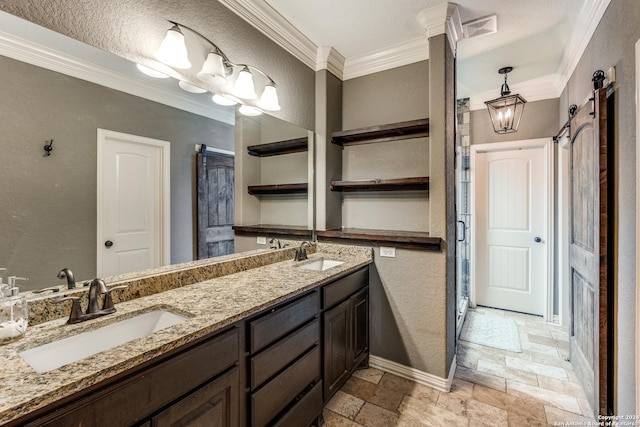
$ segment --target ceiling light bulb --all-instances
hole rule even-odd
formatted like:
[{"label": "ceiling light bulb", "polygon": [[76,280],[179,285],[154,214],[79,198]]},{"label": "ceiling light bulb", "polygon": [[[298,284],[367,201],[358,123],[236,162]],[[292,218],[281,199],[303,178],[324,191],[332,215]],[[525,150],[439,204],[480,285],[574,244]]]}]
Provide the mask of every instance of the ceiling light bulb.
[{"label": "ceiling light bulb", "polygon": [[272,111],[279,111],[281,108],[279,104],[278,97],[275,85],[273,81],[265,86],[263,93],[258,104],[259,107],[265,110]]},{"label": "ceiling light bulb", "polygon": [[170,76],[146,66],[141,64],[136,64],[137,69],[146,75],[155,78],[169,78]]},{"label": "ceiling light bulb", "polygon": [[236,105],[238,103],[236,100],[232,99],[228,96],[220,95],[218,94],[214,94],[212,98],[215,103],[219,105],[228,106]]},{"label": "ceiling light bulb", "polygon": [[178,69],[187,69],[191,68],[191,64],[189,61],[184,36],[179,27],[175,25],[167,31],[167,33],[154,57],[165,64]]},{"label": "ceiling light bulb", "polygon": [[243,69],[239,73],[234,86],[232,93],[236,96],[240,98],[247,99],[255,99],[257,96],[255,92],[254,84],[253,80],[252,75],[248,67],[245,65]]},{"label": "ceiling light bulb", "polygon": [[245,105],[241,105],[239,108],[239,112],[244,115],[247,116],[258,116],[264,113],[258,108],[253,106]]},{"label": "ceiling light bulb", "polygon": [[207,92],[207,90],[199,87],[188,82],[180,80],[178,83],[181,88],[186,91],[192,93],[196,93],[198,94]]},{"label": "ceiling light bulb", "polygon": [[203,65],[201,70],[197,75],[199,79],[206,83],[214,85],[223,85],[227,83],[227,80],[225,76],[225,69],[222,56],[216,52],[210,52],[207,56],[207,58]]}]

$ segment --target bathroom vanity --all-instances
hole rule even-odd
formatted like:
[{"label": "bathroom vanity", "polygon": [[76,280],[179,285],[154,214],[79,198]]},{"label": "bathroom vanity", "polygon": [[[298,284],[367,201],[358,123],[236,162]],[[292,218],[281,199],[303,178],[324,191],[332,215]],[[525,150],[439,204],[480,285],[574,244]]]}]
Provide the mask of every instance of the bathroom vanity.
[{"label": "bathroom vanity", "polygon": [[[259,426],[304,426],[319,421],[323,406],[356,368],[368,362],[368,265],[372,261],[370,249],[326,244],[304,261],[295,262],[289,259],[260,265],[253,258],[251,267],[226,268],[228,274],[116,304],[118,312],[111,316],[67,326],[62,318],[31,327],[23,339],[0,348],[5,365],[0,369],[3,379],[0,387],[0,423],[7,425],[51,426],[56,425],[115,425],[158,426],[170,425]],[[66,336],[93,330],[107,324],[158,308],[185,317],[181,322],[135,340],[44,373],[37,373],[19,356],[20,352]],[[335,260],[340,262],[323,264],[321,260]]]}]

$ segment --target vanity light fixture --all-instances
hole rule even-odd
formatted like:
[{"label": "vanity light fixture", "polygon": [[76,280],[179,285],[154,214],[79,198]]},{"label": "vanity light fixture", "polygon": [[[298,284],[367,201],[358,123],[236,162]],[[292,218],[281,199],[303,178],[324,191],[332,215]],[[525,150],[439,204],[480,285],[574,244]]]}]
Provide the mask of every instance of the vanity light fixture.
[{"label": "vanity light fixture", "polygon": [[[208,90],[215,94],[212,100],[221,105],[235,105],[230,102],[235,100],[249,108],[241,108],[241,113],[247,112],[254,115],[262,114],[262,110],[277,111],[281,109],[278,99],[275,82],[271,77],[261,70],[248,64],[238,64],[231,62],[219,47],[206,37],[197,31],[187,26],[174,21],[168,21],[172,24],[154,57],[164,64],[177,69],[187,69],[191,67],[185,42],[185,29],[209,45],[209,51],[201,69],[197,74],[197,78],[204,83]],[[257,102],[256,81],[264,86],[261,97]],[[184,90],[190,90],[183,86],[184,81],[179,83]],[[234,74],[236,77],[234,81],[230,81]],[[186,84],[193,87],[198,87],[198,85]],[[253,80],[256,76],[259,80]]]},{"label": "vanity light fixture", "polygon": [[178,69],[191,69],[191,64],[189,60],[184,36],[178,24],[172,21],[173,27],[168,30],[165,37],[161,43],[160,47],[155,55],[156,59],[165,64]]},{"label": "vanity light fixture", "polygon": [[513,67],[505,67],[498,70],[499,74],[504,74],[504,82],[501,88],[501,96],[493,100],[484,102],[487,106],[495,132],[499,134],[504,134],[517,132],[526,100],[518,94],[512,95],[509,87],[507,83],[507,74],[513,70]]}]

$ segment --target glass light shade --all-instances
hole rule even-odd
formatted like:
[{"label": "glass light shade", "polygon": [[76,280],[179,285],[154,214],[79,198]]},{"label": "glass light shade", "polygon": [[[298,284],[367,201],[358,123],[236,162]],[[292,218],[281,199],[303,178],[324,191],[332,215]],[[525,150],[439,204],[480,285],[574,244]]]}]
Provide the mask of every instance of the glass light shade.
[{"label": "glass light shade", "polygon": [[266,85],[259,101],[258,104],[259,107],[265,110],[272,111],[279,111],[281,108],[279,104],[278,97],[275,85],[272,83]]},{"label": "glass light shade", "polygon": [[185,43],[184,36],[178,26],[174,25],[167,33],[155,55],[156,59],[165,64],[178,69],[188,69],[192,67],[188,57],[187,49]]},{"label": "glass light shade", "polygon": [[170,76],[146,66],[141,64],[136,64],[137,69],[146,75],[155,78],[169,78]]},{"label": "glass light shade", "polygon": [[239,102],[227,96],[216,94],[214,94],[212,98],[215,103],[219,105],[228,106],[236,105]]},{"label": "glass light shade", "polygon": [[232,92],[234,96],[245,99],[254,99],[257,97],[251,72],[249,71],[248,67],[245,66],[239,73],[234,85]]},{"label": "glass light shade", "polygon": [[203,65],[201,70],[197,75],[199,79],[206,83],[216,85],[223,85],[227,83],[227,80],[225,76],[225,69],[222,56],[214,52],[210,52],[207,56],[207,58]]},{"label": "glass light shade", "polygon": [[198,94],[207,92],[207,90],[187,82],[181,80],[181,81],[178,82],[179,86],[184,90],[191,93],[196,93]]},{"label": "glass light shade", "polygon": [[504,134],[517,132],[524,107],[524,104],[527,102],[520,94],[504,96],[493,100],[484,102],[487,106],[495,132],[499,134]]},{"label": "glass light shade", "polygon": [[244,115],[247,116],[258,116],[264,113],[258,108],[253,106],[245,105],[241,105],[239,108],[239,112]]}]

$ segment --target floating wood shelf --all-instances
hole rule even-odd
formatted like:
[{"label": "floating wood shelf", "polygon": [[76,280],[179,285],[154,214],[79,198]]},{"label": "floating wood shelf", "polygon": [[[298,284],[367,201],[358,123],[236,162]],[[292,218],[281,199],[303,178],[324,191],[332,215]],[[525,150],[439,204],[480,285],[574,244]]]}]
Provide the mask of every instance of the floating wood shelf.
[{"label": "floating wood shelf", "polygon": [[426,250],[433,251],[441,251],[442,239],[438,237],[431,237],[428,232],[420,232],[389,230],[381,230],[350,228],[343,228],[320,231],[316,231],[317,238],[321,241],[340,242],[350,244],[361,244],[375,246],[390,246],[408,249]]},{"label": "floating wood shelf", "polygon": [[395,141],[429,136],[429,118],[396,123],[343,131],[332,132],[332,143],[342,146],[377,143]]},{"label": "floating wood shelf", "polygon": [[308,183],[294,183],[292,184],[282,184],[264,185],[248,186],[248,193],[252,195],[262,195],[285,194],[300,194],[308,192]]},{"label": "floating wood shelf", "polygon": [[302,226],[274,225],[266,224],[258,224],[256,225],[243,226],[235,225],[231,228],[238,234],[243,234],[277,236],[289,236],[298,237],[306,239],[312,239],[312,230],[310,230],[306,227]]},{"label": "floating wood shelf", "polygon": [[352,192],[388,191],[425,191],[429,189],[429,177],[414,177],[410,178],[386,179],[373,179],[346,181],[331,181],[331,191]]},{"label": "floating wood shelf", "polygon": [[275,142],[249,146],[247,147],[248,153],[253,156],[263,157],[287,154],[308,151],[308,137]]}]

